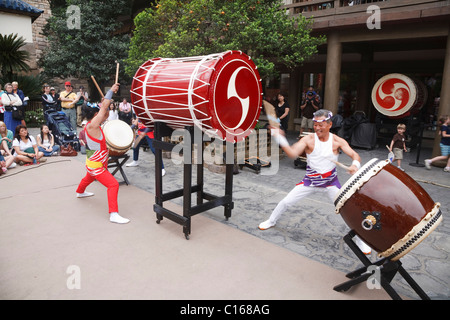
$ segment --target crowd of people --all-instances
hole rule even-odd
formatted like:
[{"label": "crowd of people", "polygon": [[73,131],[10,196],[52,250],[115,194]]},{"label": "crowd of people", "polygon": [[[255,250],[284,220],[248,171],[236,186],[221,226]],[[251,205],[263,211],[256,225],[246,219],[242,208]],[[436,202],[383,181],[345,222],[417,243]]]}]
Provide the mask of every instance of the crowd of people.
[{"label": "crowd of people", "polygon": [[[81,147],[81,153],[86,154],[86,141],[85,126],[87,122],[83,112],[83,108],[99,105],[90,101],[90,96],[83,86],[76,88],[67,80],[64,84],[64,90],[58,93],[56,88],[44,83],[42,89],[41,100],[44,122],[39,129],[39,133],[35,136],[30,135],[25,120],[25,110],[28,100],[17,82],[6,83],[3,89],[0,84],[0,135],[1,139],[0,148],[0,175],[5,173],[10,169],[20,165],[26,166],[45,162],[47,157],[60,155],[61,147],[57,142],[50,129],[48,114],[53,111],[64,113],[71,125],[73,130],[77,132],[77,127],[81,128],[78,135]],[[120,119],[134,128],[139,126],[131,105],[125,97],[119,102],[111,101],[107,121]],[[138,166],[137,160],[140,147],[145,140],[150,148],[154,153],[152,143],[153,139],[152,132],[145,130],[140,126],[136,133],[137,141],[134,145],[133,152],[135,161],[131,161],[131,166]]]}]

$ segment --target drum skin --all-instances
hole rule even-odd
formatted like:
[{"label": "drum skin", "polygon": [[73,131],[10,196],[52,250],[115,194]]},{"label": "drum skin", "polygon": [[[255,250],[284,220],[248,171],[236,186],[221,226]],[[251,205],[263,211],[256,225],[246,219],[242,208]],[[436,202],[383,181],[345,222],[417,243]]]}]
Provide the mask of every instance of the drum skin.
[{"label": "drum skin", "polygon": [[[396,260],[408,252],[427,236],[430,228],[435,228],[442,218],[440,211],[433,218],[439,218],[438,223],[434,222],[423,230],[411,231],[424,223],[424,218],[436,209],[436,204],[422,187],[408,175],[391,164],[387,164],[354,192],[348,200],[339,208],[339,212],[346,223],[357,235],[382,256],[389,257]],[[366,216],[375,217],[373,226],[369,231],[364,223]],[[404,249],[399,250],[402,244],[407,244]],[[345,184],[341,189],[341,193],[347,188]],[[357,180],[358,171],[354,176]],[[400,251],[392,256],[395,251]],[[425,235],[419,240],[423,233]]]},{"label": "drum skin", "polygon": [[374,85],[371,96],[373,104],[377,110],[380,113],[391,118],[400,118],[408,116],[411,114],[417,114],[424,105],[428,97],[427,90],[424,84],[418,80],[414,80],[405,75],[396,73],[392,73],[381,77]]},{"label": "drum skin", "polygon": [[121,120],[112,120],[105,123],[102,127],[105,137],[106,142],[109,152],[109,156],[120,156],[126,153],[131,147],[134,140],[134,133],[130,126],[125,122]]},{"label": "drum skin", "polygon": [[153,127],[155,121],[165,122],[169,127],[176,129],[194,125],[201,128],[204,132],[230,142],[237,142],[249,135],[255,126],[260,114],[262,103],[262,86],[260,77],[256,67],[250,57],[239,51],[230,51],[222,53],[199,57],[192,57],[172,59],[155,58],[147,61],[138,69],[133,79],[131,94],[131,99],[135,112],[146,127]]}]

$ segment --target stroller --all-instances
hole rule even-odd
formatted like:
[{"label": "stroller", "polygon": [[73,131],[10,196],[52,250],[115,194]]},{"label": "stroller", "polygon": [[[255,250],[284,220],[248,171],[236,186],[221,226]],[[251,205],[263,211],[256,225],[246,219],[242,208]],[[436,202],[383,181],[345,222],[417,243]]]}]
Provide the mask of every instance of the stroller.
[{"label": "stroller", "polygon": [[71,124],[66,115],[61,111],[57,111],[53,109],[47,109],[45,113],[47,120],[47,125],[55,138],[55,143],[61,145],[61,146],[70,144],[76,151],[80,151],[80,143],[77,134],[76,128],[74,129]]}]

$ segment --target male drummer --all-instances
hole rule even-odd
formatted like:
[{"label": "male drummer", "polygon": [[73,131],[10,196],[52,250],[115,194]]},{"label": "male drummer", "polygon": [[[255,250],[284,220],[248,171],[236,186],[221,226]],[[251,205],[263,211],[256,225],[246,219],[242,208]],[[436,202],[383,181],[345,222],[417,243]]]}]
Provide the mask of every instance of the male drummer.
[{"label": "male drummer", "polygon": [[[349,145],[347,141],[329,132],[332,126],[332,114],[329,110],[320,109],[313,114],[313,122],[314,134],[307,135],[291,146],[283,135],[281,131],[277,129],[272,129],[272,134],[285,153],[291,158],[295,159],[305,152],[307,157],[307,163],[306,174],[302,181],[298,183],[292,191],[276,206],[269,219],[263,222],[259,225],[259,229],[264,230],[268,229],[274,226],[284,211],[296,203],[301,199],[313,193],[324,193],[333,201],[341,186],[338,180],[335,161],[338,160],[339,149],[353,159],[352,165],[349,168],[348,173],[353,174],[360,168],[360,157]],[[365,254],[369,254],[372,250],[358,238],[355,238],[358,245]]]},{"label": "male drummer", "polygon": [[101,128],[101,124],[109,117],[109,108],[112,99],[113,93],[117,92],[119,88],[119,83],[113,85],[104,98],[100,106],[94,105],[84,107],[85,115],[88,122],[85,127],[87,147],[86,154],[87,155],[86,164],[87,174],[81,181],[76,191],[78,198],[93,196],[94,193],[84,191],[95,179],[108,188],[107,189],[108,205],[109,207],[110,221],[114,223],[125,224],[130,220],[122,217],[118,213],[118,205],[117,201],[119,186],[117,181],[107,169],[109,154],[104,133]]}]

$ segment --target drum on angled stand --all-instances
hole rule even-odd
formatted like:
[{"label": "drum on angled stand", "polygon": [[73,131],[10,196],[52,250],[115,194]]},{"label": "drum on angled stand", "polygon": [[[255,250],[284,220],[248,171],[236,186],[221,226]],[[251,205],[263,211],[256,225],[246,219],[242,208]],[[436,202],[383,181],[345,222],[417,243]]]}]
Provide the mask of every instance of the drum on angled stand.
[{"label": "drum on angled stand", "polygon": [[336,213],[340,214],[348,226],[363,240],[371,247],[378,252],[380,256],[395,261],[399,259],[414,248],[432,232],[442,220],[442,216],[439,203],[435,203],[423,188],[411,177],[391,164],[388,160],[381,161],[377,159],[372,159],[362,167],[343,185],[335,199]]}]

